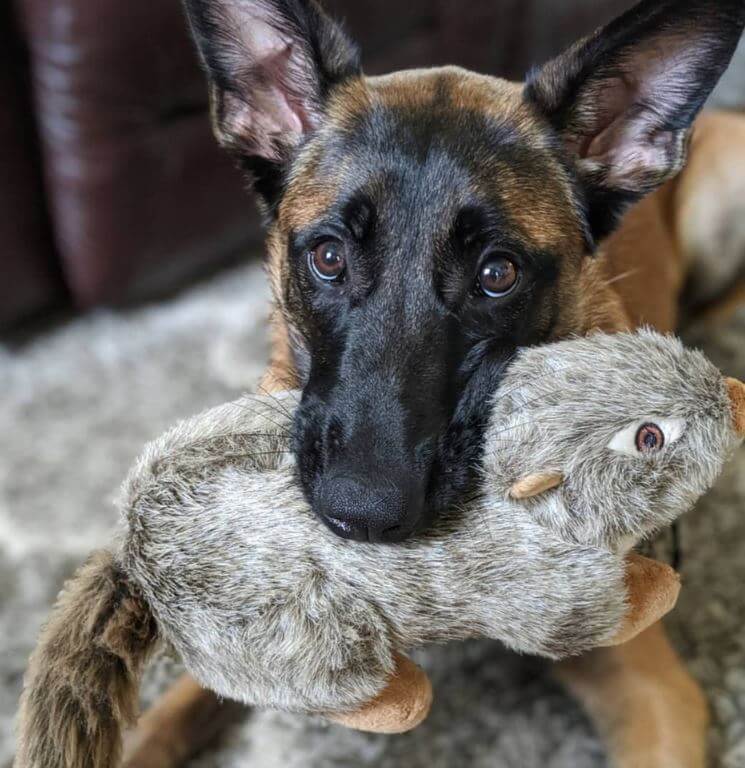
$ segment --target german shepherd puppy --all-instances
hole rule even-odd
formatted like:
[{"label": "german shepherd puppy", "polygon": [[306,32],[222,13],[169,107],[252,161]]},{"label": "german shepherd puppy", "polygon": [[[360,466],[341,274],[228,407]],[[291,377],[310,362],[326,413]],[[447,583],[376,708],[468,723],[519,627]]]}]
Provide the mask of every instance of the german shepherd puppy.
[{"label": "german shepherd puppy", "polygon": [[303,487],[316,514],[341,537],[376,542],[401,542],[465,492],[478,458],[489,398],[517,347],[545,342],[588,329],[583,313],[582,272],[627,207],[679,172],[685,161],[691,123],[732,57],[745,20],[744,0],[647,0],[516,85],[451,67],[364,78],[356,48],[315,3],[298,0],[186,0],[187,10],[210,82],[216,135],[251,177],[269,226],[270,273],[276,305],[276,335],[282,373],[303,387],[303,400],[295,425],[295,449]]},{"label": "german shepherd puppy", "polygon": [[[676,240],[677,178],[686,161],[693,121],[728,64],[745,25],[745,0],[646,0],[516,84],[451,67],[365,78],[355,45],[313,0],[185,0],[186,9],[208,77],[216,136],[250,177],[268,224],[268,271],[274,294],[274,352],[265,387],[302,386],[303,396],[294,428],[294,445],[304,492],[318,516],[341,537],[372,542],[399,542],[416,533],[469,488],[478,459],[491,395],[516,349],[600,328],[611,331],[646,322],[668,331],[675,325],[679,295],[690,267]],[[606,733],[617,764],[629,768],[703,768],[707,707],[658,626],[625,646],[593,654],[563,667],[562,673]],[[176,766],[216,725],[214,699],[184,680],[161,708],[145,716],[127,765],[138,768]],[[125,666],[140,663],[130,648]]]}]

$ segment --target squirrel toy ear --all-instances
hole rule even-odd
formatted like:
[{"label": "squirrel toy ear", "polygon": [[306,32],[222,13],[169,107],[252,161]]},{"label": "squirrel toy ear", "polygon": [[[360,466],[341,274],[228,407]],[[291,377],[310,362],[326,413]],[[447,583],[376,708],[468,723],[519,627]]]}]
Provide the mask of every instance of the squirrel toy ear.
[{"label": "squirrel toy ear", "polygon": [[727,378],[726,383],[731,404],[733,423],[734,428],[738,436],[745,438],[745,383],[733,378]]},{"label": "squirrel toy ear", "polygon": [[564,475],[557,472],[546,472],[542,473],[533,473],[522,478],[513,484],[510,489],[509,494],[510,498],[517,500],[522,500],[536,496],[561,485],[564,481]]}]

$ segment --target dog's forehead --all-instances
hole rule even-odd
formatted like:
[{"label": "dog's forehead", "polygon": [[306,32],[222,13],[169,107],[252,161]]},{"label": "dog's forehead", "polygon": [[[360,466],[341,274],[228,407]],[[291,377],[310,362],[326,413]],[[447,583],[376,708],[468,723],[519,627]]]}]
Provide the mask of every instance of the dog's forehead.
[{"label": "dog's forehead", "polygon": [[572,180],[557,150],[556,139],[523,98],[521,85],[451,67],[437,69],[404,71],[384,76],[352,80],[331,95],[325,119],[313,139],[301,150],[292,170],[287,193],[280,209],[282,228],[299,230],[321,217],[342,196],[358,189],[372,190],[379,202],[399,201],[404,192],[418,210],[447,218],[454,209],[476,202],[497,207],[518,237],[531,247],[562,251],[582,249],[581,208]]}]

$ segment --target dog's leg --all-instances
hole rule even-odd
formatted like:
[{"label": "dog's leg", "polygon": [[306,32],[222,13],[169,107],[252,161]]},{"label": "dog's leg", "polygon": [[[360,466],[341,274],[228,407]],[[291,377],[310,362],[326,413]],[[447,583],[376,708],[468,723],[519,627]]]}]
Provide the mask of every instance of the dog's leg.
[{"label": "dog's leg", "polygon": [[686,300],[694,308],[710,305],[728,296],[736,282],[745,277],[745,114],[712,112],[700,116],[693,135],[689,162],[678,179],[673,201],[675,237],[683,257],[688,278]]},{"label": "dog's leg", "polygon": [[[745,302],[745,288],[735,280],[745,268],[745,115],[713,113],[702,116],[696,125],[688,165],[677,178],[633,208],[603,247],[605,261],[587,272],[592,279],[594,268],[607,270],[605,282],[618,295],[632,326],[647,323],[664,332],[672,332],[678,324],[678,298],[687,284],[690,302],[704,307],[707,321],[720,322]],[[667,640],[662,625],[656,625],[626,645],[597,651],[558,666],[559,675],[585,706],[600,731],[606,735],[615,764],[621,768],[704,768],[708,715],[704,693],[688,673]],[[601,315],[608,298],[593,288],[587,292]],[[608,322],[596,324],[612,331]]]},{"label": "dog's leg", "polygon": [[579,658],[563,662],[557,666],[557,675],[584,706],[601,734],[607,741],[614,768],[704,768],[706,764],[705,750],[708,714],[706,701],[697,683],[692,679],[667,639],[663,626],[658,623],[627,644],[613,648],[599,649]]},{"label": "dog's leg", "polygon": [[242,705],[229,701],[222,701],[213,693],[202,688],[188,675],[184,675],[158,702],[141,717],[135,730],[125,734],[123,768],[177,768],[202,749],[228,725],[238,720],[248,709]]}]

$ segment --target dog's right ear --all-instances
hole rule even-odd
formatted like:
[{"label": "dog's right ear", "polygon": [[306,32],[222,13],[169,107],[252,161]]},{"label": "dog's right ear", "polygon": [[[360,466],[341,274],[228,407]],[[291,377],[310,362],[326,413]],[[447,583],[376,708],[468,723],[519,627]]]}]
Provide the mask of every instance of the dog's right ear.
[{"label": "dog's right ear", "polygon": [[187,15],[209,80],[214,129],[219,142],[239,158],[242,166],[252,175],[256,189],[268,210],[272,210],[281,195],[287,160],[300,141],[317,127],[321,119],[326,98],[333,87],[361,73],[358,51],[339,26],[326,16],[314,0],[184,0]]},{"label": "dog's right ear", "polygon": [[732,58],[745,24],[745,0],[641,0],[626,13],[575,45],[531,75],[526,88],[527,99],[543,114],[560,136],[587,195],[589,226],[596,240],[606,237],[615,227],[625,208],[675,175],[685,164],[690,126]]}]

